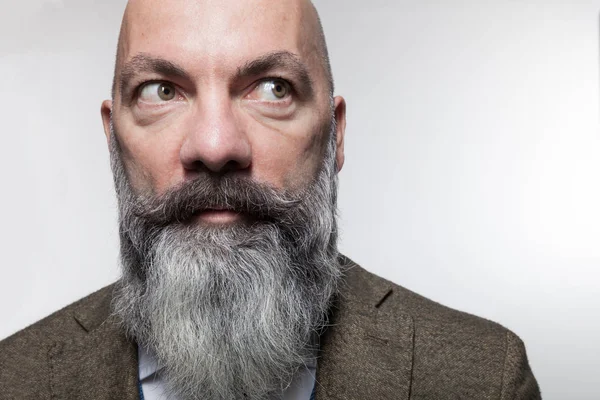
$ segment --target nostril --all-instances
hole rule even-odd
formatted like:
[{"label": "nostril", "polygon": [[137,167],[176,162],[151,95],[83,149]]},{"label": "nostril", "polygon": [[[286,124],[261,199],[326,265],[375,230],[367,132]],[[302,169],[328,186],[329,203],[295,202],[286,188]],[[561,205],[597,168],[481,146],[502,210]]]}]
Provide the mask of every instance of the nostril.
[{"label": "nostril", "polygon": [[246,170],[250,165],[243,165],[239,162],[235,160],[230,160],[221,166],[209,166],[199,160],[197,160],[189,164],[185,168],[186,172],[190,177],[195,176],[201,173],[207,173],[211,175],[215,174],[219,175],[232,172]]},{"label": "nostril", "polygon": [[239,162],[234,160],[229,160],[231,161],[226,162],[224,166],[221,168],[221,172],[225,173],[239,170],[244,169],[244,165],[243,167]]},{"label": "nostril", "polygon": [[185,166],[185,169],[191,172],[192,172],[210,171],[202,161],[197,160]]}]

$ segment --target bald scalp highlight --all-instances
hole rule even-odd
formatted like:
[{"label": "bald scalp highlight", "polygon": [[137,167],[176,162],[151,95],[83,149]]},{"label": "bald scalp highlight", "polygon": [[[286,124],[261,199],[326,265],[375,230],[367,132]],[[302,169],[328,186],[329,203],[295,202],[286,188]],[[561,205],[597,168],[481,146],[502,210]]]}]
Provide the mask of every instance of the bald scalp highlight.
[{"label": "bald scalp highlight", "polygon": [[[316,45],[317,55],[325,76],[328,86],[329,94],[333,99],[334,89],[334,81],[327,44],[320,16],[312,1],[308,0],[299,0],[307,2],[315,23],[311,27],[316,39]],[[129,0],[125,9],[119,33],[112,84],[111,93],[111,97],[114,103],[117,93],[120,69],[124,61],[125,45],[127,38],[128,17],[130,8],[131,0]]]}]

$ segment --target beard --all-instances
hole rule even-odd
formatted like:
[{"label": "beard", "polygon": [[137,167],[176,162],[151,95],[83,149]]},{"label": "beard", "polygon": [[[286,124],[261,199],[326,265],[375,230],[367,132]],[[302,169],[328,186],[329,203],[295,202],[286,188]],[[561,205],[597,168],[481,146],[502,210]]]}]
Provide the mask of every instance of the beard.
[{"label": "beard", "polygon": [[[131,338],[155,354],[167,392],[181,399],[266,399],[279,397],[297,371],[315,360],[319,334],[326,324],[328,311],[337,292],[342,273],[338,262],[336,208],[337,186],[335,124],[333,120],[326,128],[330,136],[322,164],[313,180],[302,190],[289,191],[277,189],[235,173],[219,174],[203,171],[192,181],[185,182],[159,196],[149,192],[135,194],[127,176],[116,131],[111,127],[111,162],[119,205],[120,253],[122,276],[116,287],[113,308]],[[205,209],[229,209],[244,215],[243,221],[221,226],[192,223],[193,216]]]}]

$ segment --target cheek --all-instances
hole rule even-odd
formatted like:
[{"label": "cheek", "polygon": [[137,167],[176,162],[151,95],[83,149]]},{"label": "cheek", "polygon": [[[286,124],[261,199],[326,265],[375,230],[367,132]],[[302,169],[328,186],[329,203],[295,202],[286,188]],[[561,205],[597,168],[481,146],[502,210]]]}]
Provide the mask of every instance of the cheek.
[{"label": "cheek", "polygon": [[262,126],[252,130],[251,138],[253,158],[252,176],[259,181],[268,183],[278,188],[284,188],[293,190],[304,188],[315,176],[320,166],[323,155],[323,136],[318,127],[297,122],[288,122],[277,128],[273,126],[266,128]]},{"label": "cheek", "polygon": [[142,128],[133,126],[126,130],[127,135],[121,135],[120,141],[123,152],[124,163],[129,174],[132,186],[137,190],[150,190],[155,193],[161,193],[178,183],[176,179],[176,171],[181,169],[179,159],[180,139],[177,135],[173,135],[174,130],[165,131],[157,129]]}]

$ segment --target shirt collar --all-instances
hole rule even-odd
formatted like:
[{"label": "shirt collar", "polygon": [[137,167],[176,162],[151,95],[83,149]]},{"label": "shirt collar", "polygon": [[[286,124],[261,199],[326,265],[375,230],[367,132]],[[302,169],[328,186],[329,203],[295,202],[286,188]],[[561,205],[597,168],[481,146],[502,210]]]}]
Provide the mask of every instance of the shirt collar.
[{"label": "shirt collar", "polygon": [[154,375],[157,371],[162,368],[159,368],[156,356],[151,350],[139,345],[138,346],[139,374],[139,378],[140,382]]}]

